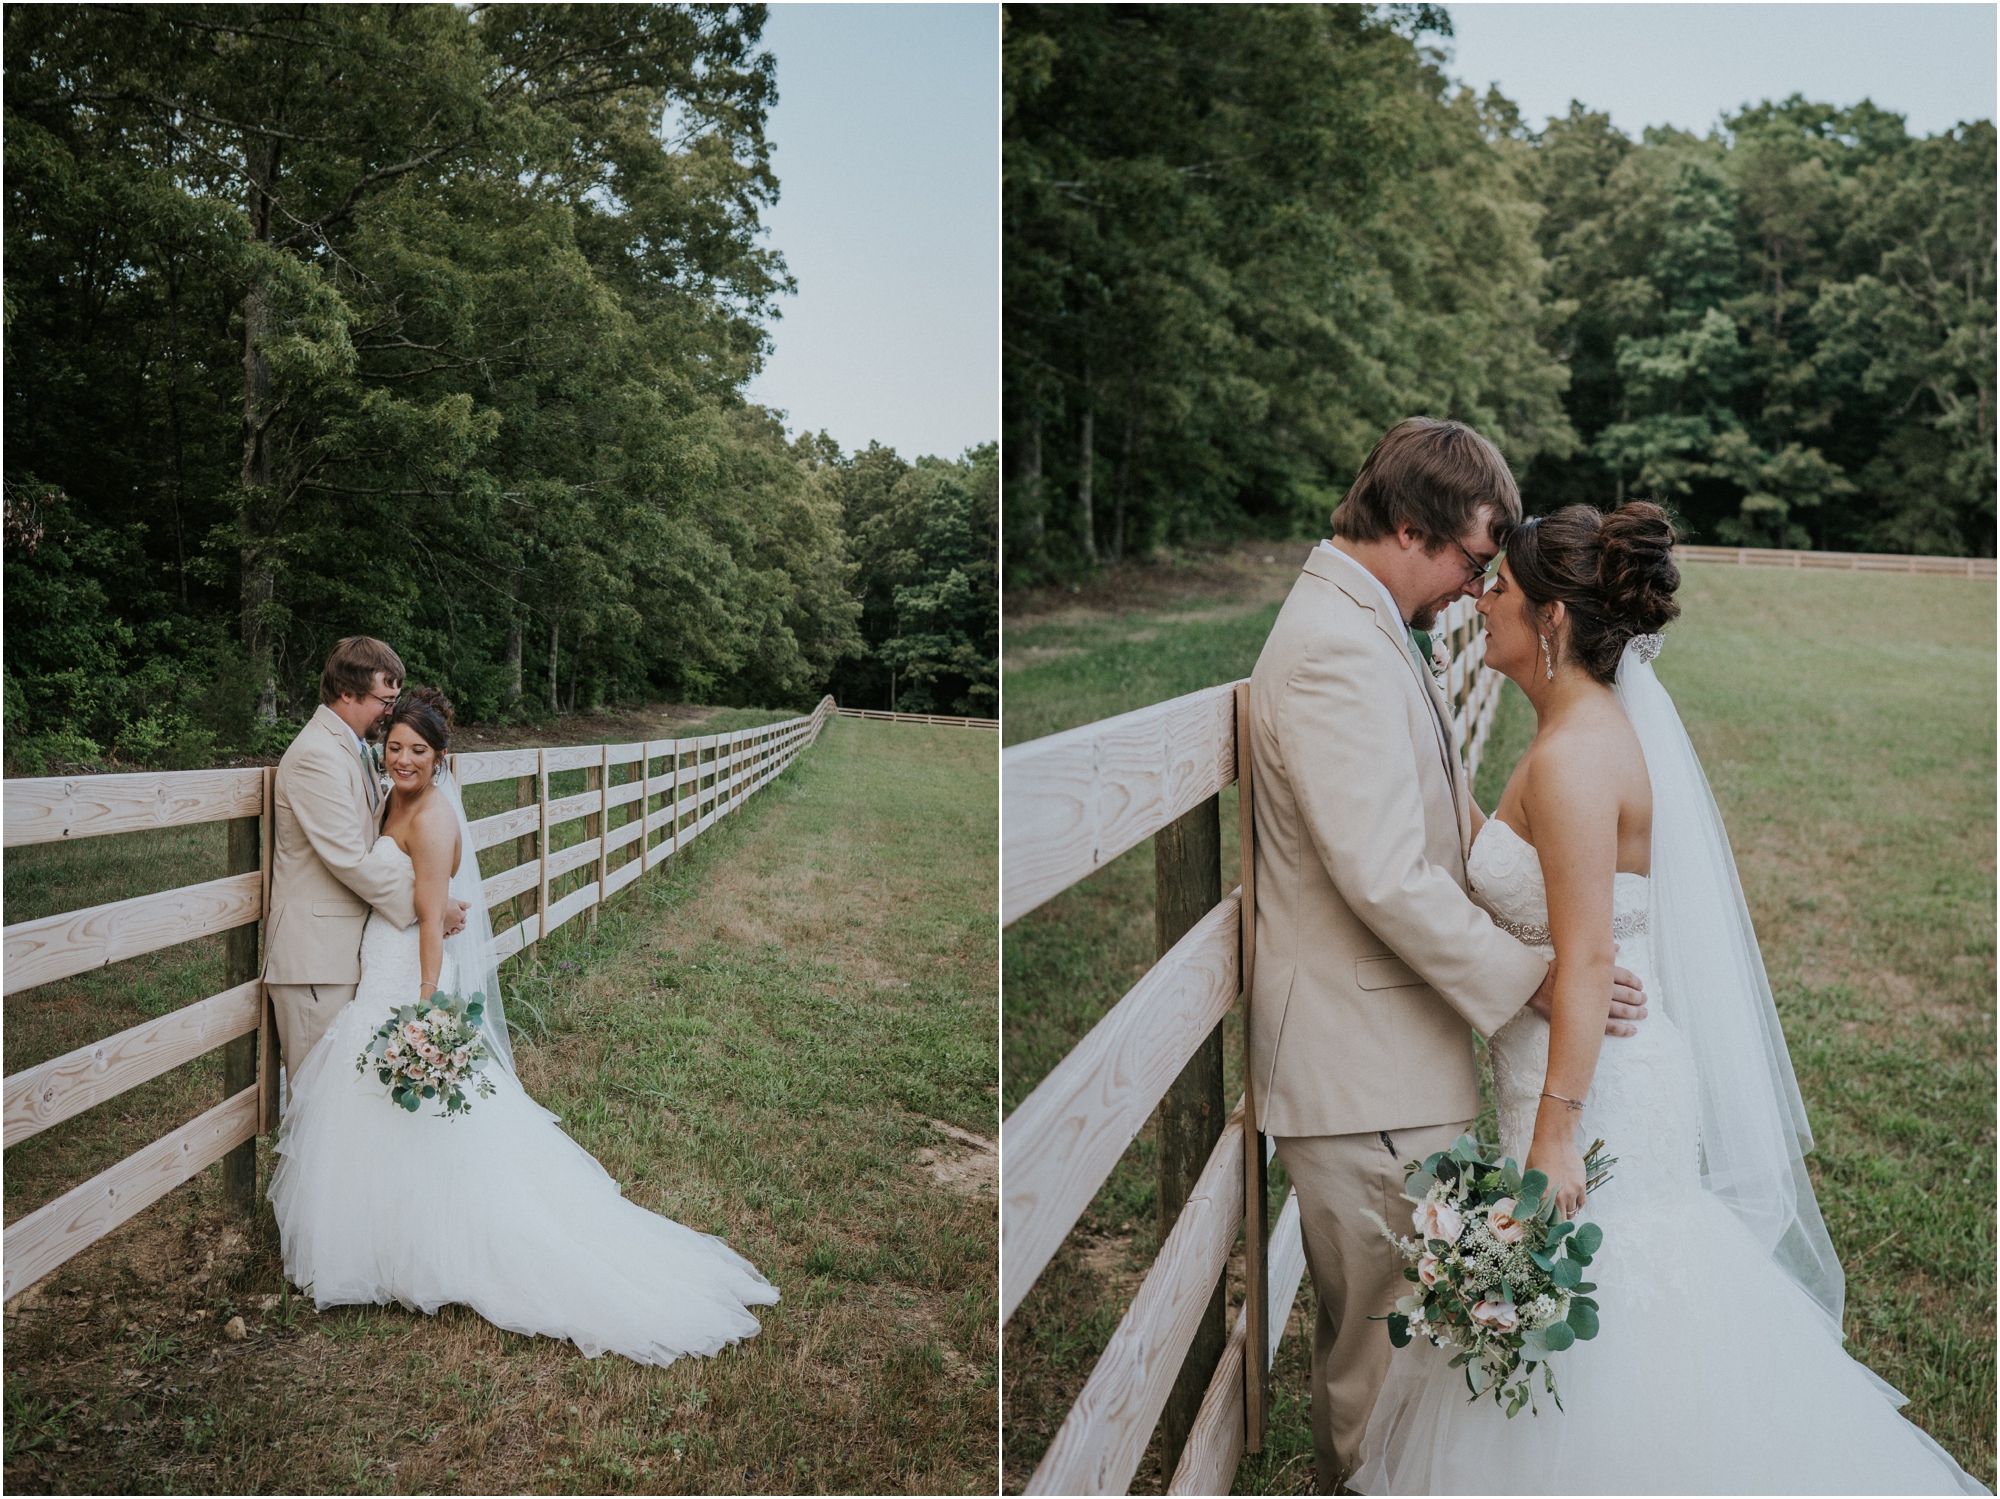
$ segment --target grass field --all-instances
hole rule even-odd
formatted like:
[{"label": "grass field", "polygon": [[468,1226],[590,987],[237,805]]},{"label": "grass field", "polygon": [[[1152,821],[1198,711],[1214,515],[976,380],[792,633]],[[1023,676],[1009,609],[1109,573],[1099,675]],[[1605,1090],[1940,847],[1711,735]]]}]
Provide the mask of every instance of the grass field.
[{"label": "grass field", "polygon": [[[521,1079],[644,1205],[729,1239],[783,1291],[754,1341],[660,1371],[498,1331],[457,1308],[429,1318],[392,1308],[311,1309],[282,1293],[278,1242],[268,1207],[242,1232],[222,1215],[217,1170],[179,1190],[7,1306],[5,1477],[11,1491],[990,1492],[996,1439],[996,1207],[991,1156],[950,1134],[995,1135],[995,741],[988,733],[836,720],[783,778],[606,907],[595,933],[574,922],[510,977]],[[174,954],[149,973],[110,971],[7,1000],[8,1072],[220,987],[220,952]],[[9,1220],[218,1098],[219,1066],[190,1066],[7,1152]],[[205,831],[52,850],[42,862],[7,855],[7,920],[219,873],[221,838]],[[240,1313],[251,1335],[232,1343],[217,1329]]]},{"label": "grass field", "polygon": [[[1726,818],[1818,1144],[1812,1163],[1822,1209],[1847,1271],[1849,1349],[1912,1398],[1905,1410],[1986,1484],[1994,1483],[1994,597],[1990,588],[1957,580],[1835,575],[1812,578],[1691,565],[1658,672],[1675,695]],[[1162,584],[1115,583],[1100,595],[1032,600],[1007,618],[1006,742],[1015,743],[1249,673],[1292,575],[1289,551],[1275,568],[1254,555]],[[1150,1130],[1133,1145],[1004,1333],[1005,1487],[1022,1488],[1157,1251]],[[1152,854],[1146,843],[1003,933],[1004,1108],[1013,1108],[1152,961]],[[1240,1493],[1304,1493],[1314,1489],[1307,1398],[1308,1286],[1278,1354],[1274,1424],[1266,1452],[1238,1470]],[[1526,701],[1509,687],[1476,793],[1489,810],[1534,728]],[[1234,791],[1223,794],[1225,890],[1235,882]],[[1227,1032],[1229,1098],[1241,1092],[1240,1028]],[[1155,1443],[1134,1490],[1157,1493],[1165,1483]]]}]

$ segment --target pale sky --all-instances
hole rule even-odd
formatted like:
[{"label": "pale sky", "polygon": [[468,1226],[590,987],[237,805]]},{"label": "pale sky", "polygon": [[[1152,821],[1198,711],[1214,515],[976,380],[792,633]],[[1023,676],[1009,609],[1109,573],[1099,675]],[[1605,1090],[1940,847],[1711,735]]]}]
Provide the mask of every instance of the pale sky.
[{"label": "pale sky", "polygon": [[751,401],[784,410],[792,432],[826,430],[848,451],[878,440],[908,458],[929,454],[955,459],[967,446],[997,440],[999,413],[999,11],[994,4],[772,4],[762,43],[776,58],[779,102],[767,125],[782,197],[765,219],[798,284],[797,295],[779,300],[783,318],[770,327],[775,352],[746,393]]},{"label": "pale sky", "polygon": [[1990,3],[1910,4],[1621,4],[1581,3],[1449,3],[1456,35],[1444,43],[1453,57],[1445,72],[1483,93],[1490,82],[1521,106],[1524,123],[1540,130],[1548,116],[1564,114],[1572,97],[1610,115],[1615,125],[1635,140],[1646,125],[1670,124],[1702,134],[1741,105],[1800,93],[1814,101],[1848,106],[1865,98],[1904,117],[1912,135],[1940,134],[1962,120],[1995,118],[1996,6]]}]

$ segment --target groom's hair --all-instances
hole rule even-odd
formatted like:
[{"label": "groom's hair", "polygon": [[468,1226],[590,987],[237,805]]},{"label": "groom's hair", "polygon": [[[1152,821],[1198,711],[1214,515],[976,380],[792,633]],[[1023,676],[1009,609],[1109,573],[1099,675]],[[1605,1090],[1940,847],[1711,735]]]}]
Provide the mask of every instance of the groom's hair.
[{"label": "groom's hair", "polygon": [[1395,425],[1377,441],[1332,517],[1333,535],[1361,543],[1393,535],[1406,523],[1431,552],[1454,541],[1470,528],[1481,505],[1491,507],[1491,538],[1497,546],[1523,515],[1518,486],[1494,443],[1460,422],[1413,416]]},{"label": "groom's hair", "polygon": [[325,662],[320,685],[321,703],[331,706],[336,704],[344,693],[360,698],[372,691],[375,674],[379,672],[393,685],[400,686],[404,679],[405,669],[399,657],[386,643],[371,637],[348,637],[339,641]]}]

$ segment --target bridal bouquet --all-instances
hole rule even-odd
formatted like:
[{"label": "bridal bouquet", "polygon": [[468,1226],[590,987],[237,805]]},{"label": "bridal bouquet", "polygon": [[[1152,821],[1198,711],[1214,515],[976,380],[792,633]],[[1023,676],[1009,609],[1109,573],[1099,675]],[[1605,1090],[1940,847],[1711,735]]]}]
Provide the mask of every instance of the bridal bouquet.
[{"label": "bridal bouquet", "polygon": [[[1542,1171],[1522,1172],[1514,1161],[1464,1135],[1449,1149],[1406,1167],[1405,1197],[1414,1204],[1415,1237],[1398,1236],[1376,1219],[1403,1256],[1413,1262],[1403,1273],[1415,1286],[1386,1318],[1391,1342],[1399,1348],[1424,1335],[1435,1346],[1459,1349],[1450,1366],[1462,1367],[1474,1400],[1489,1392],[1510,1418],[1533,1405],[1532,1378],[1539,1365],[1544,1388],[1561,1408],[1550,1357],[1598,1332],[1598,1309],[1582,1273],[1602,1243],[1598,1225],[1557,1219],[1557,1202]],[[1604,1183],[1613,1160],[1604,1158],[1601,1139],[1585,1155],[1587,1191]]]},{"label": "bridal bouquet", "polygon": [[390,1101],[414,1113],[425,1099],[440,1099],[444,1106],[440,1118],[469,1111],[464,1089],[469,1083],[480,1098],[491,1096],[496,1087],[483,1071],[491,1056],[479,1031],[485,996],[477,992],[468,1000],[440,992],[417,1004],[399,1007],[377,1030],[355,1064],[358,1072],[373,1068],[381,1082],[390,1086]]}]

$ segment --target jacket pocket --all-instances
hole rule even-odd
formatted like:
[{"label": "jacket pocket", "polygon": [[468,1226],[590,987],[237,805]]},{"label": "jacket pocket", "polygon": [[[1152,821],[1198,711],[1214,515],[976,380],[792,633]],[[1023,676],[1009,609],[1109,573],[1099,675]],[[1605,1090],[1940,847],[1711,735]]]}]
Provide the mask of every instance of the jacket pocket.
[{"label": "jacket pocket", "polygon": [[1356,983],[1360,989],[1369,991],[1402,987],[1425,986],[1425,981],[1400,959],[1392,955],[1384,955],[1356,960]]},{"label": "jacket pocket", "polygon": [[333,899],[329,900],[317,900],[312,903],[312,912],[314,916],[346,917],[361,918],[367,916],[368,906],[358,902]]}]

